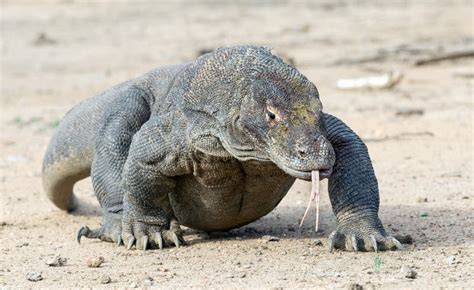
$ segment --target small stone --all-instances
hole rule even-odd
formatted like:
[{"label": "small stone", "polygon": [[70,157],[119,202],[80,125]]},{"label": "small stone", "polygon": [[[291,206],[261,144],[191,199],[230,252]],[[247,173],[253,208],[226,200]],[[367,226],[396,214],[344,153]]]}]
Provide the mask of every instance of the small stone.
[{"label": "small stone", "polygon": [[100,279],[100,283],[103,284],[108,284],[112,281],[111,280],[110,276],[107,275],[103,275]]},{"label": "small stone", "polygon": [[415,279],[417,276],[417,272],[415,271],[411,268],[407,266],[402,266],[400,270],[401,274],[402,272],[403,277],[410,279]]},{"label": "small stone", "polygon": [[56,256],[49,259],[45,262],[46,264],[47,265],[53,267],[60,267],[65,265],[67,261],[67,258],[63,258],[59,255],[56,255]]},{"label": "small stone", "polygon": [[448,263],[452,265],[455,264],[456,264],[459,262],[457,261],[455,256],[449,256],[447,259]]},{"label": "small stone", "polygon": [[149,277],[146,277],[142,282],[143,285],[146,286],[152,286],[153,284],[153,278]]},{"label": "small stone", "polygon": [[428,202],[428,199],[425,197],[417,197],[416,200],[416,202],[421,203]]},{"label": "small stone", "polygon": [[246,276],[246,274],[244,273],[240,275],[240,278],[245,278]]},{"label": "small stone", "polygon": [[101,264],[105,261],[103,257],[101,256],[97,257],[89,257],[86,261],[87,266],[91,268],[97,268],[101,266]]},{"label": "small stone", "polygon": [[42,274],[41,273],[33,272],[28,272],[26,275],[26,279],[33,282],[37,282],[43,280]]},{"label": "small stone", "polygon": [[163,272],[168,272],[169,270],[168,269],[163,267],[159,267],[158,270],[158,271]]},{"label": "small stone", "polygon": [[52,45],[56,44],[58,42],[54,39],[53,39],[48,35],[44,32],[40,32],[33,41],[33,45],[37,46]]},{"label": "small stone", "polygon": [[280,238],[273,236],[268,235],[264,235],[261,239],[265,242],[275,242],[280,240]]},{"label": "small stone", "polygon": [[351,283],[353,284],[349,284],[347,287],[347,289],[352,290],[363,290],[363,286],[359,284],[355,283]]},{"label": "small stone", "polygon": [[323,244],[321,240],[317,239],[315,241],[314,239],[313,245],[316,246],[323,246]]}]

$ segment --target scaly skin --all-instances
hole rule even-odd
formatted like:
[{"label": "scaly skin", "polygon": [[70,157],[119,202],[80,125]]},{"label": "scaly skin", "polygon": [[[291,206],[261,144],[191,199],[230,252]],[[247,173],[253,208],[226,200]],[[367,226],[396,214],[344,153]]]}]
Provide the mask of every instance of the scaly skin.
[{"label": "scaly skin", "polygon": [[91,174],[94,190],[104,212],[102,227],[98,229],[81,228],[77,237],[97,238],[143,249],[185,244],[179,225],[207,231],[220,231],[242,226],[265,215],[275,208],[297,178],[309,180],[312,170],[319,170],[322,178],[329,177],[329,192],[333,209],[338,219],[338,227],[330,236],[330,249],[337,248],[349,250],[382,250],[399,248],[400,244],[386,233],[378,217],[379,204],[377,183],[365,145],[342,121],[323,112],[317,88],[298,71],[275,56],[268,49],[252,46],[238,46],[218,49],[188,64],[159,68],[141,77],[124,83],[81,103],[66,115],[47,150],[43,166],[43,183],[48,196],[60,209],[71,210],[76,206],[72,191],[74,182]]}]

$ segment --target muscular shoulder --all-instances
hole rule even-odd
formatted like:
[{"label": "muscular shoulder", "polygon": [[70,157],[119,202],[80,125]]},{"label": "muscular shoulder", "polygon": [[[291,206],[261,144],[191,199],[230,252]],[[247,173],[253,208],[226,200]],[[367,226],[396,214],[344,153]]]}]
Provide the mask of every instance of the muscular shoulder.
[{"label": "muscular shoulder", "polygon": [[174,111],[167,115],[153,115],[140,129],[134,136],[130,147],[128,160],[129,159],[144,166],[150,166],[160,171],[162,175],[171,176],[182,175],[188,173],[191,167],[190,150],[186,141],[185,131],[181,127],[183,126],[180,119],[176,117]]},{"label": "muscular shoulder", "polygon": [[177,76],[188,64],[180,64],[178,65],[174,65],[159,67],[135,79],[131,83],[131,85],[136,88],[143,90],[143,92],[149,95],[155,102],[159,102],[164,100],[172,85]]}]

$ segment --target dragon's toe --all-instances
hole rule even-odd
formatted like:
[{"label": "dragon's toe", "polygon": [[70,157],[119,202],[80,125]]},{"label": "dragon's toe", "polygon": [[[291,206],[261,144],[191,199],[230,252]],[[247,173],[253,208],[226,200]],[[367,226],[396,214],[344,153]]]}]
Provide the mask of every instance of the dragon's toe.
[{"label": "dragon's toe", "polygon": [[116,243],[119,245],[122,243],[121,228],[122,213],[113,213],[107,212],[103,218],[103,222],[100,228],[95,229],[91,229],[87,226],[83,226],[79,229],[76,237],[79,244],[81,242],[81,238],[83,237],[95,239],[99,239],[103,241]]},{"label": "dragon's toe", "polygon": [[349,230],[337,229],[329,235],[329,251],[331,252],[335,249],[339,249],[349,251],[373,251],[375,252],[389,250],[399,250],[403,249],[402,244],[393,236],[386,235],[375,229],[370,232],[363,232],[356,229]]},{"label": "dragon's toe", "polygon": [[122,234],[124,240],[124,244],[127,245],[127,249],[131,249],[135,245],[136,249],[142,250],[153,249],[162,249],[167,246],[172,246],[179,247],[186,244],[179,226],[175,221],[172,221],[169,229],[165,229],[165,227],[157,225],[144,223],[144,222],[135,221],[123,227]]}]

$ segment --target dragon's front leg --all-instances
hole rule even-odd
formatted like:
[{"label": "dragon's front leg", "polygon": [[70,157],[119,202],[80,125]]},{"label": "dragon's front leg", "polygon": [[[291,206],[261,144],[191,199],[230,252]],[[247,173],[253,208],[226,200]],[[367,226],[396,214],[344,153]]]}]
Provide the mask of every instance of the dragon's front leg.
[{"label": "dragon's front leg", "polygon": [[366,145],[362,141],[349,127],[336,117],[325,113],[325,121],[328,133],[328,138],[336,152],[336,161],[333,168],[333,172],[329,179],[329,194],[333,210],[337,218],[337,228],[329,235],[329,247],[331,252],[334,248],[344,249],[350,251],[356,251],[360,250],[371,251],[401,249],[402,245],[398,240],[387,234],[378,216],[379,202],[378,185]]}]

